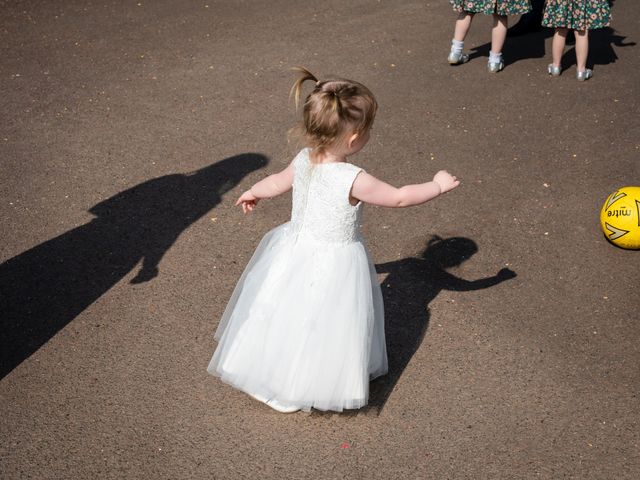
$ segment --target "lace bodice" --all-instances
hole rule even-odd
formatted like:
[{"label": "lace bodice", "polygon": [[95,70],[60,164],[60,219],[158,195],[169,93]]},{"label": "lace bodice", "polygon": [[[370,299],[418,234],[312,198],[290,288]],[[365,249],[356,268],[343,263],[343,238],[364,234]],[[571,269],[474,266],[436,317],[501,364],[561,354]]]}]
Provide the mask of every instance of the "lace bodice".
[{"label": "lace bodice", "polygon": [[359,227],[362,209],[362,202],[354,206],[350,204],[349,197],[352,185],[357,175],[363,169],[348,163],[335,163],[313,164],[309,158],[310,149],[304,148],[294,159],[294,176],[291,224],[295,232],[309,234],[318,240],[330,242],[347,243],[359,240],[360,236]]}]

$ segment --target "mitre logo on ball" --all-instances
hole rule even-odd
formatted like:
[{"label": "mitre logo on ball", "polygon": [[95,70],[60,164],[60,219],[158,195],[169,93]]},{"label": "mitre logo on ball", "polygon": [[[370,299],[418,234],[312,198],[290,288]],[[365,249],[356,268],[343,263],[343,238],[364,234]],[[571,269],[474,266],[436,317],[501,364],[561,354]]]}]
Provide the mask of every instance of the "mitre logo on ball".
[{"label": "mitre logo on ball", "polygon": [[602,208],[600,216],[602,230],[609,241],[617,246],[627,249],[640,249],[640,186],[627,186],[619,189],[611,194],[605,202]]}]

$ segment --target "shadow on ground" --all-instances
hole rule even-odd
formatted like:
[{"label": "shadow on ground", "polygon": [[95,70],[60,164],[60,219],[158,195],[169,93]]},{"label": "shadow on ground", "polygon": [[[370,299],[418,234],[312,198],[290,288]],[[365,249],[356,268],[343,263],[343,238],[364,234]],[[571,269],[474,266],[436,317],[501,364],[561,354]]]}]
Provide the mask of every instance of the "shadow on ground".
[{"label": "shadow on ground", "polygon": [[[470,281],[455,276],[446,270],[461,264],[479,250],[474,240],[462,237],[445,238],[433,237],[419,256],[405,258],[397,261],[376,265],[377,272],[389,274],[381,284],[385,308],[385,331],[389,365],[389,373],[371,382],[370,389],[369,403],[364,409],[343,412],[342,415],[357,415],[361,412],[379,414],[382,410],[402,374],[413,356],[420,346],[427,331],[430,317],[428,305],[442,290],[458,291],[462,292],[488,288],[515,277],[516,273],[503,267],[495,276]],[[315,415],[331,415],[331,412],[318,412],[314,410]]]},{"label": "shadow on ground", "polygon": [[[506,39],[503,49],[503,55],[505,66],[516,63],[519,61],[532,58],[544,58],[546,54],[545,45],[545,40],[553,35],[553,29],[545,28],[541,30],[521,36]],[[491,46],[491,41],[479,46],[471,48],[471,52],[469,56],[470,60],[480,57],[484,57],[488,59]]]},{"label": "shadow on ground", "polygon": [[[589,45],[589,65],[606,65],[614,62],[619,59],[616,53],[614,47],[622,47],[635,46],[636,42],[625,42],[626,36],[617,35],[615,30],[609,27],[607,27],[590,32]],[[569,65],[575,65],[575,52],[571,52],[569,60]],[[562,62],[564,68],[569,52],[565,52]]]},{"label": "shadow on ground", "polygon": [[[547,58],[545,65],[551,62],[551,51],[546,52],[545,45],[546,39],[553,37],[554,29],[550,28],[544,28],[539,31],[507,39],[503,49],[505,66],[516,63],[519,61],[534,58]],[[614,47],[622,47],[635,46],[636,42],[625,42],[626,37],[618,34],[610,27],[589,31],[589,51],[587,65],[590,69],[596,65],[607,65],[615,62],[618,58]],[[571,33],[567,38],[567,45],[561,61],[561,66],[563,70],[576,65],[576,60],[573,35]],[[490,42],[471,48],[470,60],[482,57],[488,58],[491,45]]]},{"label": "shadow on ground", "polygon": [[485,289],[517,276],[513,271],[503,268],[494,276],[471,281],[460,278],[450,273],[446,269],[460,265],[479,250],[474,240],[462,237],[453,237],[445,239],[434,237],[427,244],[423,252],[417,257],[412,257],[375,266],[378,273],[389,273],[381,285],[385,304],[385,331],[389,363],[389,373],[371,383],[369,408],[381,411],[402,374],[413,356],[420,346],[427,331],[430,316],[428,305],[442,290],[460,291],[460,292]]},{"label": "shadow on ground", "polygon": [[260,154],[243,154],[227,158],[189,174],[173,174],[150,180],[118,194],[94,206],[89,211],[97,217],[90,222],[43,243],[11,259],[0,265],[0,378],[4,377],[131,271],[142,261],[141,268],[130,283],[143,283],[158,276],[158,265],[164,255],[184,230],[221,202],[222,195],[236,185],[247,174],[266,165],[269,159]]}]

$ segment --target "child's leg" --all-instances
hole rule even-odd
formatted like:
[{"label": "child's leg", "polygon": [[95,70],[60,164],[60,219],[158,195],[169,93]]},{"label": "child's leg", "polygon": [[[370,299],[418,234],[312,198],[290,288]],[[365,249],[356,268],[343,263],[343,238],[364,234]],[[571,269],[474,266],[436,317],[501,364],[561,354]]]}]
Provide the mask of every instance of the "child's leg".
[{"label": "child's leg", "polygon": [[507,31],[507,24],[508,26],[507,16],[503,15],[499,15],[494,13],[493,16],[492,41],[491,42],[491,52],[497,55],[501,54],[506,37]]},{"label": "child's leg", "polygon": [[575,46],[577,66],[577,71],[582,72],[586,70],[586,64],[588,53],[588,30],[578,30],[574,31],[576,39]]},{"label": "child's leg", "polygon": [[458,15],[455,25],[454,34],[451,44],[451,49],[448,58],[448,62],[452,65],[456,65],[466,63],[469,59],[468,55],[462,53],[464,44],[464,40],[469,30],[474,14],[469,12],[462,11]]},{"label": "child's leg", "polygon": [[503,15],[493,14],[493,23],[492,34],[491,49],[487,66],[489,73],[496,73],[500,71],[504,68],[504,63],[502,59],[502,49],[506,38],[507,30],[507,17]]},{"label": "child's leg", "polygon": [[563,27],[558,27],[555,31],[552,43],[552,65],[555,67],[560,67],[560,65],[565,46],[568,29]]},{"label": "child's leg", "polygon": [[456,19],[454,33],[454,40],[458,42],[464,42],[466,36],[469,30],[474,14],[469,12],[463,11],[458,14],[458,18]]}]

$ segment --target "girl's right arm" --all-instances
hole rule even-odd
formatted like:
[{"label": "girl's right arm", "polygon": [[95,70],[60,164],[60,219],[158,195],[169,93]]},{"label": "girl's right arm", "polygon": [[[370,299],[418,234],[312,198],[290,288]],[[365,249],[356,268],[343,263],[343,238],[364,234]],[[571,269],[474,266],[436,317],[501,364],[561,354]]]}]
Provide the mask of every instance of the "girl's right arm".
[{"label": "girl's right arm", "polygon": [[417,205],[428,201],[457,187],[460,183],[456,177],[441,169],[434,177],[432,181],[420,184],[407,185],[399,188],[394,187],[374,177],[363,171],[359,173],[353,184],[351,193],[352,197],[363,202],[379,206],[390,207],[405,207]]},{"label": "girl's right arm", "polygon": [[251,212],[260,199],[274,197],[291,190],[293,182],[294,172],[293,161],[285,169],[278,173],[270,175],[252,186],[249,190],[245,191],[236,201],[235,205],[242,205],[242,209],[245,214]]}]

